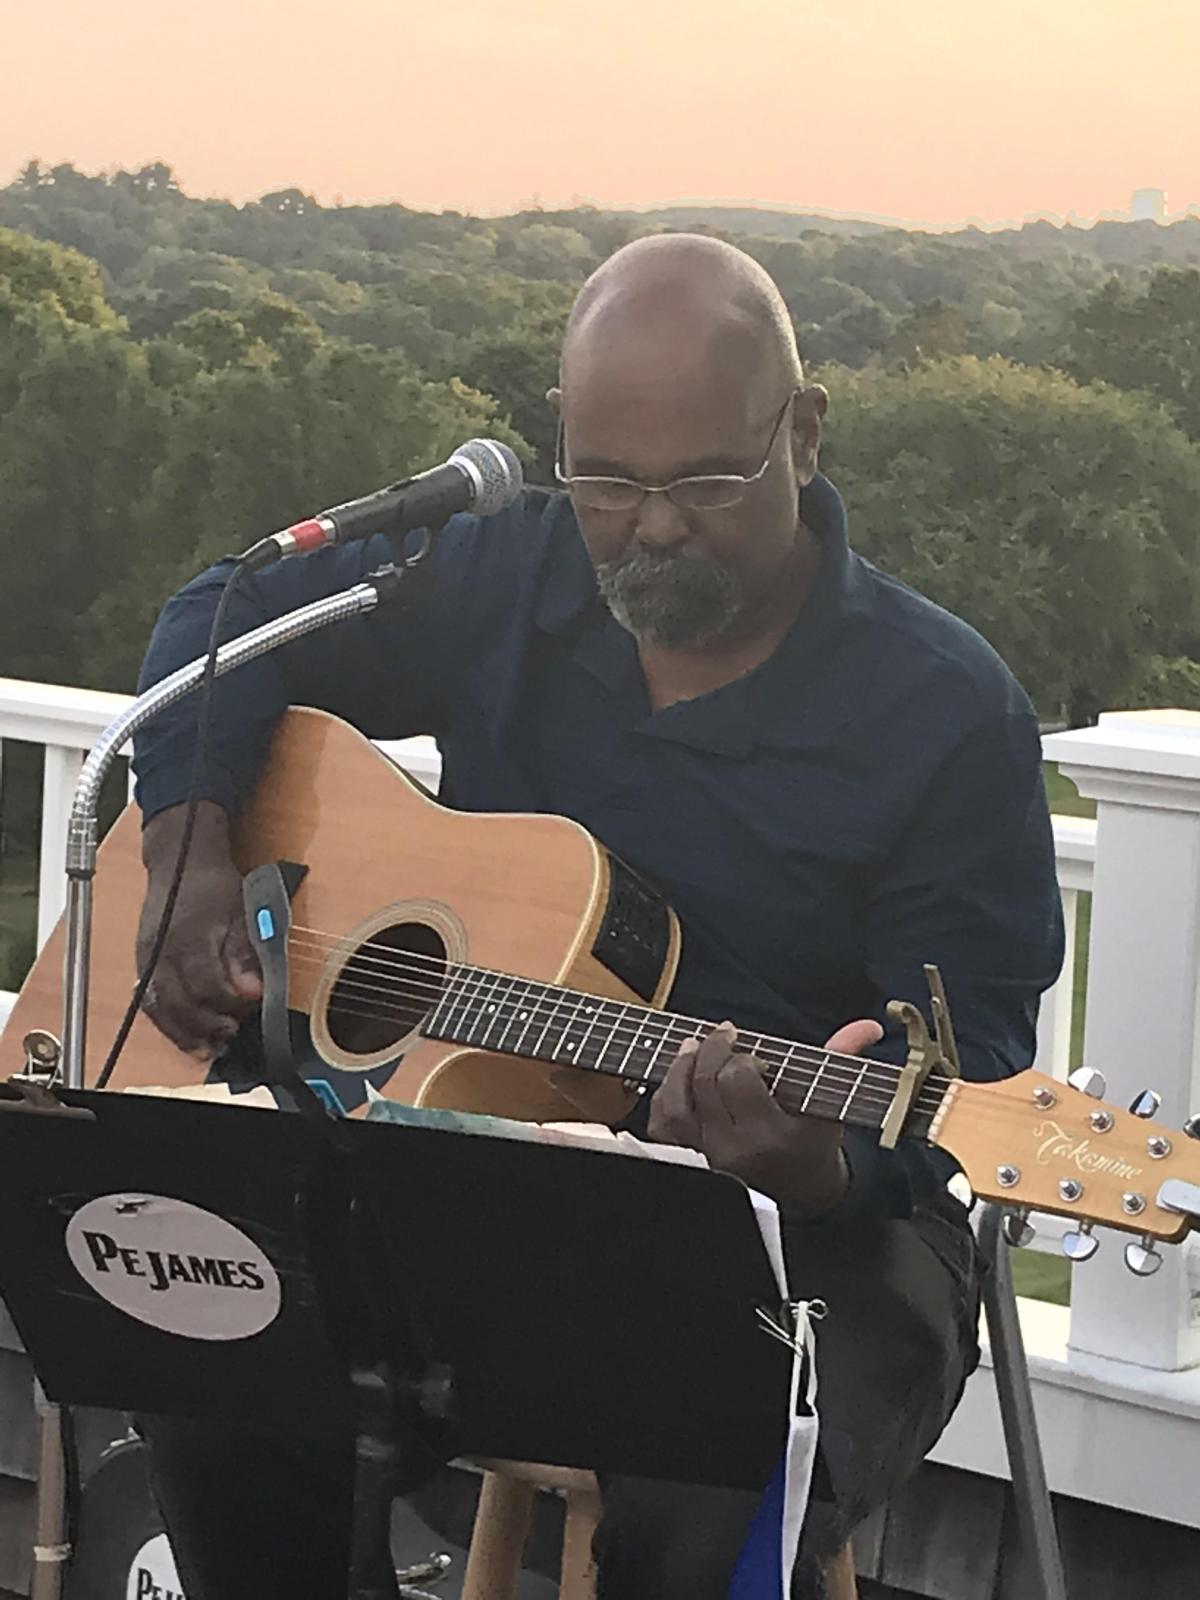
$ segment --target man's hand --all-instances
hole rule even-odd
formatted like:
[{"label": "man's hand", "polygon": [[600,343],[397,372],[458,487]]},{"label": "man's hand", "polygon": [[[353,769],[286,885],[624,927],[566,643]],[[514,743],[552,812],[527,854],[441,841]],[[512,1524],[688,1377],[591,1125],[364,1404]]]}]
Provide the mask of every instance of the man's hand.
[{"label": "man's hand", "polygon": [[[200,803],[190,853],[167,939],[145,999],[144,1009],[166,1037],[183,1050],[208,1061],[233,1037],[241,1020],[262,996],[262,984],[245,926],[242,899],[242,877],[231,857],[227,813],[209,801]],[[142,973],[155,937],[173,873],[186,807],[179,805],[153,818],[143,832],[143,857],[148,873],[148,885],[137,937],[137,969]]]},{"label": "man's hand", "polygon": [[[842,1124],[786,1113],[772,1097],[765,1084],[762,1065],[748,1053],[735,1053],[736,1030],[728,1021],[715,1028],[703,1041],[686,1040],[651,1103],[647,1135],[654,1141],[690,1147],[704,1153],[713,1168],[734,1174],[754,1188],[776,1200],[783,1210],[802,1217],[815,1217],[835,1207],[846,1189],[847,1173],[841,1148]],[[875,1021],[861,1020],[846,1025],[829,1039],[826,1049],[857,1056],[881,1039],[883,1029]]]}]

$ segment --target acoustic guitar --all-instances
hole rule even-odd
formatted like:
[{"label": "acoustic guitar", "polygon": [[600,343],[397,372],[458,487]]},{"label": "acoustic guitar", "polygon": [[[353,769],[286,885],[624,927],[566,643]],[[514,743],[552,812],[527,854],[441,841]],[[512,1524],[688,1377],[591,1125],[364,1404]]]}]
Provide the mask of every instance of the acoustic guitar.
[{"label": "acoustic guitar", "polygon": [[[255,795],[235,824],[235,855],[242,870],[282,860],[307,868],[292,901],[287,943],[287,996],[293,1051],[302,1073],[334,1108],[354,1115],[375,1092],[405,1103],[538,1121],[616,1122],[639,1090],[660,1080],[682,1041],[710,1024],[664,1010],[682,942],[679,920],[657,892],[576,823],[555,816],[463,814],[442,807],[363,736],[326,713],[293,709],[280,724]],[[1183,1238],[1200,1191],[1200,1144],[1031,1069],[1001,1082],[970,1083],[922,1065],[917,1048],[904,1068],[744,1031],[738,1045],[758,1058],[773,1096],[788,1110],[880,1130],[886,1143],[915,1137],[950,1152],[978,1196],[1075,1218],[1082,1256],[1094,1223],[1142,1235],[1144,1246]],[[101,845],[96,883],[86,1080],[94,1082],[135,983],[134,938],[145,882],[140,859],[140,814],[130,805]],[[0,1043],[0,1077],[22,1069],[20,1041],[29,1030],[60,1031],[64,932],[60,924],[31,970]],[[109,1086],[115,1089],[193,1085],[209,1069],[172,1046],[143,1015],[136,1021]]]}]

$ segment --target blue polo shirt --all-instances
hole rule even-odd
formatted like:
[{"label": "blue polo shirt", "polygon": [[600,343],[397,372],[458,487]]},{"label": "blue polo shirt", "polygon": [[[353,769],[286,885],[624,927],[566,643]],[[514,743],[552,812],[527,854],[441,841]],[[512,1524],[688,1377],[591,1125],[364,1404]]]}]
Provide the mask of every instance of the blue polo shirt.
[{"label": "blue polo shirt", "polygon": [[[726,687],[658,711],[651,707],[634,642],[601,602],[568,497],[531,488],[499,516],[453,518],[398,605],[306,639],[219,682],[204,796],[232,809],[251,791],[274,725],[289,704],[312,705],[344,717],[374,738],[433,733],[443,756],[442,800],[463,810],[565,813],[659,886],[683,919],[683,951],[670,1008],[816,1044],[850,1018],[885,1016],[891,997],[929,1006],[922,964],[936,961],[945,979],[966,1076],[995,1079],[1033,1060],[1038,995],[1057,978],[1062,955],[1061,913],[1035,714],[1012,674],[977,632],[853,553],[838,492],[821,476],[804,491],[802,513],[822,549],[819,574],[804,609],[769,661]],[[229,636],[350,584],[391,557],[383,539],[286,561],[241,584],[229,612]],[[147,817],[187,796],[196,705],[189,700],[151,726],[136,741],[137,796]],[[900,1215],[941,1170],[923,1149],[880,1152],[849,1129],[853,1205]],[[162,612],[144,664],[143,686],[203,652],[227,563],[193,580]],[[902,1061],[905,1045],[893,1028],[872,1055]]]}]

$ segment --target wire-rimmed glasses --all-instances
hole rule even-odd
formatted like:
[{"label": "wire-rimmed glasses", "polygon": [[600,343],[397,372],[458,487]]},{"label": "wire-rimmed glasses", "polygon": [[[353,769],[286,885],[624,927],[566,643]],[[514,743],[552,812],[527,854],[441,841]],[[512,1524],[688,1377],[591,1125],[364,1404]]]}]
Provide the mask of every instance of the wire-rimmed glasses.
[{"label": "wire-rimmed glasses", "polygon": [[558,482],[568,488],[577,504],[592,510],[627,513],[636,509],[647,494],[666,494],[678,508],[691,512],[715,511],[735,505],[744,497],[750,487],[761,480],[767,472],[778,434],[794,398],[794,390],[787,398],[775,421],[761,466],[750,476],[734,474],[708,474],[682,477],[664,485],[651,485],[623,477],[602,475],[567,475],[563,469],[564,427],[560,416],[555,451],[555,477]]}]

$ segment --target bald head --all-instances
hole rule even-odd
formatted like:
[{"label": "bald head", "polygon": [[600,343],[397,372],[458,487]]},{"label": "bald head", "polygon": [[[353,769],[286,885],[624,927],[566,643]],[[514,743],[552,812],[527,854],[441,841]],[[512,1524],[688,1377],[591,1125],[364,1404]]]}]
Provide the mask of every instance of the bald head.
[{"label": "bald head", "polygon": [[680,234],[642,238],[616,253],[584,284],[569,319],[561,365],[559,474],[568,481],[579,525],[608,606],[644,649],[680,652],[724,649],[730,640],[770,636],[774,613],[800,602],[813,567],[814,547],[800,517],[799,492],[815,473],[826,395],[820,387],[805,388],[788,310],[769,275],[741,250],[704,236]]},{"label": "bald head", "polygon": [[731,245],[702,235],[667,234],[638,239],[615,253],[585,282],[569,317],[562,355],[562,380],[565,394],[601,365],[608,369],[623,352],[651,351],[671,369],[689,367],[714,380],[744,382],[783,392],[802,383],[802,371],[789,312],[774,281],[753,258]]}]

